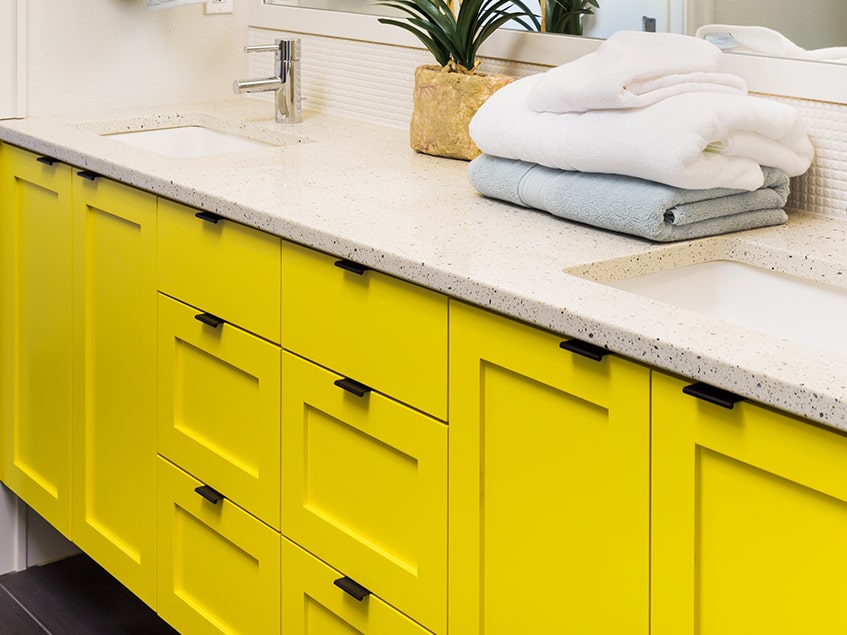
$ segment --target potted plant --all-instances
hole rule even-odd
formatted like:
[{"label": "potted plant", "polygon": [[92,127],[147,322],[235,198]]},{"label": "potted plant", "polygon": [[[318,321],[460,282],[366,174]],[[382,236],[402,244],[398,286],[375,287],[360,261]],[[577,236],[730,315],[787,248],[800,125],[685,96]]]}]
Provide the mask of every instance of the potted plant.
[{"label": "potted plant", "polygon": [[557,33],[573,35],[583,35],[583,16],[593,14],[593,9],[599,9],[598,0],[541,0],[541,23],[540,30],[544,32]]},{"label": "potted plant", "polygon": [[537,30],[540,26],[537,18],[521,0],[465,0],[454,7],[452,0],[386,0],[380,4],[394,8],[407,15],[401,19],[380,18],[379,22],[400,27],[414,34],[433,55],[438,65],[424,65],[416,68],[413,112],[410,127],[411,148],[423,153],[461,159],[471,159],[479,155],[480,151],[469,137],[468,124],[477,110],[492,93],[513,80],[506,75],[485,75],[477,72],[479,61],[477,56],[480,45],[501,26],[512,20],[531,30]]}]

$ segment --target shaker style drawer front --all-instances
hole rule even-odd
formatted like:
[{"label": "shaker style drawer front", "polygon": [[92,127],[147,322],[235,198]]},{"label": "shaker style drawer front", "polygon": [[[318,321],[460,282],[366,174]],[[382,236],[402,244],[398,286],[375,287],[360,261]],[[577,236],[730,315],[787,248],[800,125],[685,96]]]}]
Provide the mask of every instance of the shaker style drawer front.
[{"label": "shaker style drawer front", "polygon": [[159,586],[158,613],[180,632],[195,635],[213,634],[276,635],[280,633],[280,535],[226,499],[213,502],[202,495],[204,484],[160,457],[158,461]]},{"label": "shaker style drawer front", "polygon": [[158,393],[158,451],[162,454],[224,494],[230,499],[272,526],[278,529],[280,510],[279,494],[280,348],[227,323],[211,325],[202,321],[208,317],[200,311],[160,294],[159,298]]},{"label": "shaker style drawer front", "polygon": [[282,533],[368,588],[385,601],[437,633],[446,630],[447,425],[373,391],[359,394],[356,383],[283,351],[282,377],[286,396],[283,403],[283,488]]},{"label": "shaker style drawer front", "polygon": [[282,632],[287,635],[430,635],[428,631],[372,594],[354,597],[342,588],[351,579],[284,538],[282,542]]},{"label": "shaker style drawer front", "polygon": [[354,264],[307,248],[283,242],[283,347],[347,376],[353,377],[372,388],[446,421],[447,351],[447,300],[445,296],[372,270],[363,270]]},{"label": "shaker style drawer front", "polygon": [[207,214],[160,198],[159,209],[159,270],[158,274],[159,290],[274,342],[279,342],[280,324],[280,238],[219,217],[208,220],[197,216]]}]

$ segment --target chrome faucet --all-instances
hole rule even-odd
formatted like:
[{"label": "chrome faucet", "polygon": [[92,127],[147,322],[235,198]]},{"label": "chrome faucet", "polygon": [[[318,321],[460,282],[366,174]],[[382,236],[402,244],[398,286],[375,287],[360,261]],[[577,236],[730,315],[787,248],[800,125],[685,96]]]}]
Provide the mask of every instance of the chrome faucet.
[{"label": "chrome faucet", "polygon": [[248,53],[257,52],[275,52],[275,76],[269,78],[252,80],[235,80],[233,84],[234,93],[245,93],[275,91],[275,122],[280,123],[299,123],[301,119],[300,72],[300,39],[277,39],[273,45],[263,45],[245,46],[244,51]]}]

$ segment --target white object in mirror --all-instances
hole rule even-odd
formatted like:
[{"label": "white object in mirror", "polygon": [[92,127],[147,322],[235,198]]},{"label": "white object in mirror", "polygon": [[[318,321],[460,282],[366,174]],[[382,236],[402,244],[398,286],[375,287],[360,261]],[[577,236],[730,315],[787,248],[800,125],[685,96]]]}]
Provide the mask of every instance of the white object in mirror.
[{"label": "white object in mirror", "polygon": [[807,50],[800,47],[777,31],[759,26],[744,26],[720,24],[704,25],[696,30],[695,36],[710,42],[725,52],[766,55],[766,56],[815,61],[826,61],[840,63],[847,63],[847,47],[843,46]]}]

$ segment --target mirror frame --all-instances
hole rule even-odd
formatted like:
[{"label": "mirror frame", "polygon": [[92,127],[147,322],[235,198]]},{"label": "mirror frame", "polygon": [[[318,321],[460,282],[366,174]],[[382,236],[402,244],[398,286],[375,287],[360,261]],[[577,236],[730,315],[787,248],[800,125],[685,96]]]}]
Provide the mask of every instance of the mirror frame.
[{"label": "mirror frame", "polygon": [[[737,74],[745,79],[751,92],[843,104],[847,104],[847,65],[843,64],[784,59],[741,54],[725,53],[723,70]],[[393,26],[380,24],[376,16],[279,5],[267,5],[261,0],[249,0],[248,26],[258,28],[408,47],[425,50],[412,34]],[[596,49],[602,40],[582,37],[499,29],[480,48],[480,56],[519,62],[551,66],[564,64]]]}]

